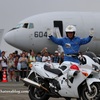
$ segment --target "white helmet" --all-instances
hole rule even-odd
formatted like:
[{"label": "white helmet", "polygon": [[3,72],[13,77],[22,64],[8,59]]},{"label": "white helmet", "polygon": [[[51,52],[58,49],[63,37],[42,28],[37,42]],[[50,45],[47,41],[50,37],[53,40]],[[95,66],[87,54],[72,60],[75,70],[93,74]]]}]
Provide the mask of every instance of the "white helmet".
[{"label": "white helmet", "polygon": [[72,25],[68,25],[65,30],[65,32],[76,32],[76,27]]}]

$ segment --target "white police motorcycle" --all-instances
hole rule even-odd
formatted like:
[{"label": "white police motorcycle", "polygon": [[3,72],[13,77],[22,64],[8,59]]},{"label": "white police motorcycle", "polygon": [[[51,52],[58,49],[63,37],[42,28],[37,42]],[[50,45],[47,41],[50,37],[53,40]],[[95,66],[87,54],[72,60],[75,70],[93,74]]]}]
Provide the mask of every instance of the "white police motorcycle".
[{"label": "white police motorcycle", "polygon": [[58,63],[53,63],[49,66],[48,66],[43,62],[38,62],[32,63],[30,64],[31,70],[27,78],[22,79],[23,82],[29,86],[29,96],[31,100],[49,100],[50,97],[60,98],[64,98],[67,100],[71,100],[71,98],[75,98],[78,100],[99,100],[100,94],[100,83],[99,76],[100,66],[98,60],[94,57],[96,56],[91,55],[91,53],[87,52],[87,53],[83,55],[83,58],[85,59],[81,59],[81,64],[79,64],[72,62],[67,61],[63,62],[60,66]]},{"label": "white police motorcycle", "polygon": [[92,73],[93,76],[91,76],[99,79],[100,79],[100,58],[96,56],[93,52],[89,51],[88,51],[84,53],[83,58],[84,61],[83,62],[82,60],[83,64],[87,64],[87,65],[91,66],[94,71]]}]

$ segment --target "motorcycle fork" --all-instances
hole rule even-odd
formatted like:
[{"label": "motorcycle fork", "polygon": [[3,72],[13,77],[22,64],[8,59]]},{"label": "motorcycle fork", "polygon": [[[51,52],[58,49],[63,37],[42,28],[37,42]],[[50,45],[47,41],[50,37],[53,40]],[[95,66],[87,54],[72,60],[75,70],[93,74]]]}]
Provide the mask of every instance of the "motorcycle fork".
[{"label": "motorcycle fork", "polygon": [[90,93],[92,92],[91,88],[86,79],[86,82],[88,89]]},{"label": "motorcycle fork", "polygon": [[[69,88],[71,88],[71,86],[69,84],[69,74],[67,74],[67,79],[64,80],[66,81]],[[69,69],[68,72],[66,73],[69,73]]]}]

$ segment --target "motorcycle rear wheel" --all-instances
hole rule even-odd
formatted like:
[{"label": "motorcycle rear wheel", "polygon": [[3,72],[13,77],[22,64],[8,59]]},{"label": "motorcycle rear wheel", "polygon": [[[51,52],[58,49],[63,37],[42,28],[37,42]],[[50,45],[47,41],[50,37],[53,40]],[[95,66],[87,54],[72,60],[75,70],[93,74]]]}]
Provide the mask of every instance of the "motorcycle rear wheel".
[{"label": "motorcycle rear wheel", "polygon": [[49,98],[49,97],[46,92],[46,91],[40,88],[36,88],[32,86],[30,86],[29,89],[29,96],[31,100],[48,100]]},{"label": "motorcycle rear wheel", "polygon": [[[29,86],[29,96],[31,100],[48,100],[49,99],[49,95],[48,95],[47,91],[44,90],[44,89],[41,88],[38,88],[31,85]],[[48,88],[48,82],[40,78],[38,78],[38,80],[37,80],[37,78],[34,78],[34,81],[42,85],[43,87]],[[38,82],[37,81],[38,81]]]},{"label": "motorcycle rear wheel", "polygon": [[90,86],[92,91],[90,92],[92,93],[89,92],[87,86],[86,85],[83,87],[81,96],[83,100],[98,100],[98,99],[100,95],[100,84],[96,83],[94,83]]}]

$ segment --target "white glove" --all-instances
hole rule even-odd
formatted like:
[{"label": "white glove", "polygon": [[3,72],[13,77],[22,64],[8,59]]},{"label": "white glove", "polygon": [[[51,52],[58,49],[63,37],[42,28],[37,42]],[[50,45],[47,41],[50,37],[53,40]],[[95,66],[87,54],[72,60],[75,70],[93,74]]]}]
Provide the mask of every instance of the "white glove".
[{"label": "white glove", "polygon": [[91,27],[89,36],[93,37],[94,33],[94,29],[92,28]]},{"label": "white glove", "polygon": [[47,28],[47,35],[48,37],[52,35],[52,32],[50,28]]}]

